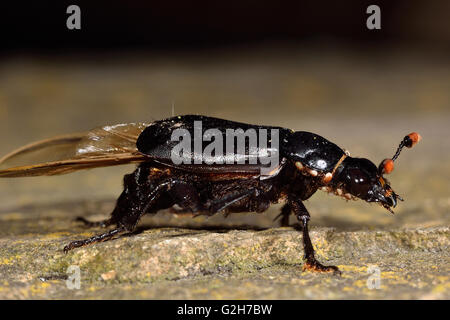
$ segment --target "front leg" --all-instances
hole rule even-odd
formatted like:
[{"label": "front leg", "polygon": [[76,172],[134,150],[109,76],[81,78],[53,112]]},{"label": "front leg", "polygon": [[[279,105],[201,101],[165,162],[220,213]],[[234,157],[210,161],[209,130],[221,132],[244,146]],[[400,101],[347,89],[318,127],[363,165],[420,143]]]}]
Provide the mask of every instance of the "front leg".
[{"label": "front leg", "polygon": [[320,263],[316,260],[313,246],[309,235],[308,226],[310,216],[306,208],[303,204],[301,200],[295,200],[291,202],[292,208],[297,218],[300,222],[302,226],[303,232],[304,257],[306,261],[303,268],[303,271],[308,270],[318,272],[332,272],[339,275],[341,274],[340,270],[335,266],[325,266]]}]

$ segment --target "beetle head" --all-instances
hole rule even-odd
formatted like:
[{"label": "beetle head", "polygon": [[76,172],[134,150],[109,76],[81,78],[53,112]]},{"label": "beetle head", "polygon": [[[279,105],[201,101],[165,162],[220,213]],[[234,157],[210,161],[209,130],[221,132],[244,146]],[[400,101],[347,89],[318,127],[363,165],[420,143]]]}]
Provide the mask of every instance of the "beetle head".
[{"label": "beetle head", "polygon": [[369,160],[364,158],[359,158],[347,157],[342,164],[342,168],[337,176],[337,188],[341,189],[346,194],[350,194],[355,197],[359,198],[368,202],[379,202],[383,207],[392,212],[391,207],[395,207],[397,203],[397,199],[401,199],[392,189],[387,181],[379,172],[375,164]]},{"label": "beetle head", "polygon": [[393,214],[392,208],[396,208],[397,200],[403,200],[400,196],[393,191],[388,181],[383,175],[391,173],[394,167],[394,162],[398,157],[404,146],[410,148],[421,139],[420,135],[416,133],[411,133],[405,137],[399,146],[393,158],[383,160],[377,168],[374,163],[367,159],[347,157],[343,162],[339,172],[337,172],[336,187],[343,189],[345,193],[349,193],[355,197],[362,199],[368,202],[377,202]]}]

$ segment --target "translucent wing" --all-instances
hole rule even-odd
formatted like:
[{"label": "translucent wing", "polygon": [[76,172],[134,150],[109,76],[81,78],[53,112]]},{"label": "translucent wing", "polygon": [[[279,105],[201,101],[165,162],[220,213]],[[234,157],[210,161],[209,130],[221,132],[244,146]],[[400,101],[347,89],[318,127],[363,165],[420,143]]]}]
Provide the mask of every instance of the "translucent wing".
[{"label": "translucent wing", "polygon": [[142,161],[146,160],[146,156],[139,153],[136,147],[136,141],[139,135],[148,125],[144,123],[129,123],[97,128],[87,132],[57,137],[40,141],[27,145],[12,152],[0,159],[0,177],[21,177],[64,174],[79,170],[99,167],[110,166]]}]

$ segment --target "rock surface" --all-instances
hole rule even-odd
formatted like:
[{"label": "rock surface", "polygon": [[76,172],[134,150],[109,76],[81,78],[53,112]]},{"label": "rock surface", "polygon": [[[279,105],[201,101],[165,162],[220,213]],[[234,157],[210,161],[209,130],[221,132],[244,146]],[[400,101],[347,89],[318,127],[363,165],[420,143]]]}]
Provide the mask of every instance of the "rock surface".
[{"label": "rock surface", "polygon": [[[63,253],[62,249],[68,242],[100,233],[101,228],[88,229],[73,221],[76,213],[90,207],[107,208],[111,205],[110,201],[80,205],[70,204],[72,216],[60,205],[53,208],[50,215],[42,216],[43,208],[1,215],[0,252],[0,299],[87,298],[216,299],[362,299],[369,298],[394,299],[450,299],[449,262],[450,229],[446,227],[380,230],[338,231],[332,228],[318,227],[312,229],[311,235],[319,260],[325,264],[336,264],[343,272],[342,276],[302,272],[303,252],[300,233],[294,227],[239,230],[231,226],[205,227],[204,221],[191,220],[191,228],[180,228],[175,226],[190,218],[162,214],[145,219],[138,231],[128,236]],[[80,289],[72,289],[74,272],[73,266],[80,269]]]}]

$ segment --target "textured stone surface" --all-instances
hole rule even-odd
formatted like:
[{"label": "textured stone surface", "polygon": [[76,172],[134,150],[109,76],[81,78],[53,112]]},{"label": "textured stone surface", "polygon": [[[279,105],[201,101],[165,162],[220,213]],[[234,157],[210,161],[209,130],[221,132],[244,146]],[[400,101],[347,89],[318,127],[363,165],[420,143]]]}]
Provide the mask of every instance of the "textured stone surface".
[{"label": "textured stone surface", "polygon": [[[324,263],[338,265],[343,272],[342,276],[302,272],[303,252],[300,233],[294,228],[273,228],[257,230],[238,230],[225,227],[202,229],[194,224],[202,225],[202,221],[191,222],[191,228],[166,227],[152,228],[159,225],[173,223],[174,216],[159,215],[154,218],[146,219],[135,234],[110,241],[72,251],[65,255],[62,251],[63,246],[73,240],[90,236],[102,230],[98,229],[89,230],[73,221],[73,214],[68,214],[61,205],[53,209],[52,216],[33,218],[33,212],[3,214],[0,242],[0,298],[173,298],[186,299],[195,298],[206,299],[225,298],[229,299],[266,298],[296,299],[323,298],[450,298],[449,263],[450,228],[446,227],[415,229],[341,231],[330,228],[313,228],[311,235],[319,259]],[[81,273],[81,289],[71,291],[66,285],[67,270],[69,266],[79,266]],[[370,290],[367,285],[368,278],[375,275],[367,272],[370,266],[376,266],[380,272],[380,289]],[[73,213],[78,206],[71,204]],[[99,205],[108,206],[107,202]]]}]

